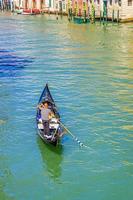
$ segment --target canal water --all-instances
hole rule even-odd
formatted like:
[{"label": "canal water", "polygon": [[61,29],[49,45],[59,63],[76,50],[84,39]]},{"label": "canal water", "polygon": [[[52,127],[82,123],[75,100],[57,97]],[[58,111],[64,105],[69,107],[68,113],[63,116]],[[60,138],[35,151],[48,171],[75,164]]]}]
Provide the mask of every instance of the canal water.
[{"label": "canal water", "polygon": [[[133,24],[112,24],[110,23],[106,26],[100,25],[100,23],[83,25],[69,23],[65,17],[57,21],[55,16],[27,16],[4,14],[0,14],[0,199],[3,200],[102,200],[132,200],[133,196],[133,96]],[[80,148],[70,135],[67,135],[63,138],[61,147],[53,148],[45,145],[37,135],[35,119],[37,102],[44,86],[48,82],[49,86],[60,112],[63,123],[89,148]]]}]

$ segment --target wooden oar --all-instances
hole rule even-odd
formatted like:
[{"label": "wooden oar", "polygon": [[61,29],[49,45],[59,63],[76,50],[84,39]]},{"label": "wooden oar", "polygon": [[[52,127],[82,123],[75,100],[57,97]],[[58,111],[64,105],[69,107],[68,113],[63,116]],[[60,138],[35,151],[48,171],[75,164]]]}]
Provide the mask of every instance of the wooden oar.
[{"label": "wooden oar", "polygon": [[90,148],[91,150],[91,147],[87,146],[80,141],[67,127],[61,122],[60,121],[61,126],[72,136],[75,141],[77,141],[77,142],[80,146],[81,147]]},{"label": "wooden oar", "polygon": [[53,140],[57,132],[58,128],[57,128],[54,133],[52,137],[52,141]]}]

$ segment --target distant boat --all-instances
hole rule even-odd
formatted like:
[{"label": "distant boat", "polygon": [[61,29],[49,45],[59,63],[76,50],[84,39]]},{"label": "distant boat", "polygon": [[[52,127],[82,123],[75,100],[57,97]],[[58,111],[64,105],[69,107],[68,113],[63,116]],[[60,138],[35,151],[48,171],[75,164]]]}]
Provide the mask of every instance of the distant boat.
[{"label": "distant boat", "polygon": [[25,15],[35,15],[40,14],[40,10],[38,9],[24,9],[22,13],[20,14]]},{"label": "distant boat", "polygon": [[38,104],[40,104],[45,101],[48,102],[49,109],[54,113],[54,116],[50,119],[49,124],[49,133],[48,135],[44,134],[44,129],[41,117],[41,112],[39,108],[37,108],[37,113],[36,118],[38,133],[42,140],[46,143],[48,143],[56,146],[59,142],[61,138],[63,135],[63,131],[64,131],[60,124],[60,116],[54,101],[49,90],[48,85],[47,83],[40,97]]},{"label": "distant boat", "polygon": [[88,18],[83,17],[79,16],[74,16],[73,18],[74,22],[80,24],[85,23],[89,23],[90,21],[90,19]]},{"label": "distant boat", "polygon": [[23,13],[23,9],[16,9],[14,12],[18,14],[22,14]]},{"label": "distant boat", "polygon": [[32,12],[32,9],[24,9],[22,13],[20,14],[25,15],[34,15],[36,14]]}]

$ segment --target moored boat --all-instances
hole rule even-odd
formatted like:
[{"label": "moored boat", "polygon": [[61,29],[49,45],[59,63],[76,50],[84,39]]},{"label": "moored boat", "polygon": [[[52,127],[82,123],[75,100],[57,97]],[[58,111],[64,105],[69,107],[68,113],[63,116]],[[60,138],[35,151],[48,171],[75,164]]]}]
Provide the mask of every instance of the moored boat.
[{"label": "moored boat", "polygon": [[23,13],[23,9],[17,9],[13,11],[15,12],[14,13],[18,14],[22,14]]},{"label": "moored boat", "polygon": [[22,13],[20,14],[25,15],[33,15],[32,10],[33,9],[24,9]]},{"label": "moored boat", "polygon": [[41,95],[39,100],[38,105],[43,104],[41,103],[46,102],[48,103],[48,107],[51,111],[53,114],[52,118],[49,121],[49,132],[50,133],[46,134],[44,129],[43,122],[41,114],[41,110],[37,107],[37,113],[36,118],[38,133],[42,140],[45,142],[56,146],[59,142],[61,138],[63,135],[63,131],[64,131],[62,127],[61,128],[60,120],[60,116],[56,106],[49,89],[48,86],[48,84],[47,83]]},{"label": "moored boat", "polygon": [[74,16],[73,18],[74,22],[79,24],[88,23],[90,22],[90,19],[88,18],[83,17],[79,16]]},{"label": "moored boat", "polygon": [[22,13],[20,14],[25,15],[36,15],[41,13],[39,9],[24,9]]}]

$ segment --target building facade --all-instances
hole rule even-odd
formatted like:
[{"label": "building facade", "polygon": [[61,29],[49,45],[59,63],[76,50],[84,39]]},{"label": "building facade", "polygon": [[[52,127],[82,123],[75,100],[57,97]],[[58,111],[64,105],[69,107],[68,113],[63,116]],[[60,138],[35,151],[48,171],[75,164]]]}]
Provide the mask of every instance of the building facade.
[{"label": "building facade", "polygon": [[[71,12],[73,15],[80,16],[85,16],[85,15],[89,17],[93,15],[97,18],[103,17],[103,16],[109,20],[115,19],[113,20],[115,20],[119,18],[120,21],[129,21],[133,20],[133,0],[11,0],[9,1],[13,1],[13,5],[15,5],[15,7],[26,9],[38,9],[45,12],[56,13],[65,13],[67,14]],[[0,0],[2,2],[8,1],[6,0]]]},{"label": "building facade", "polygon": [[73,14],[77,16],[81,16],[88,15],[88,11],[89,11],[88,7],[89,3],[88,0],[72,0],[72,8]]},{"label": "building facade", "polygon": [[118,17],[120,21],[128,21],[133,20],[133,0],[110,0],[106,1],[108,0],[100,1],[99,0],[94,2],[95,6],[95,10],[96,16],[99,16],[101,11],[102,15],[103,15],[105,11],[105,16],[107,13],[107,18],[110,19],[114,19],[112,18],[117,19]]},{"label": "building facade", "polygon": [[[85,13],[89,16],[95,15],[96,18],[104,17],[110,20],[114,19],[114,20],[118,19],[121,21],[129,21],[133,20],[133,0],[72,0],[72,11],[74,14],[75,15],[81,15],[83,16],[85,10],[87,12]],[[68,1],[69,3],[69,0]]]},{"label": "building facade", "polygon": [[0,0],[0,9],[3,10],[11,10],[12,8],[12,0]]},{"label": "building facade", "polygon": [[128,21],[133,20],[133,0],[123,0],[121,1],[120,12],[120,17],[122,21]]}]

